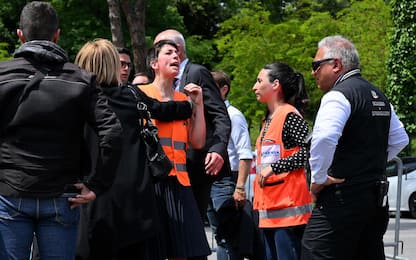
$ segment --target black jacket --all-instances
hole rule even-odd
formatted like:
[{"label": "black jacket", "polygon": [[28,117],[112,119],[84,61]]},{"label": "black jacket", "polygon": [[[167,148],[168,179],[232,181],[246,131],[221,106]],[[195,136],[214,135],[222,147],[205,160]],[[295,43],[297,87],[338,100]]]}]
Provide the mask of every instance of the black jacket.
[{"label": "black jacket", "polygon": [[[196,84],[202,87],[204,103],[204,111],[206,126],[206,143],[204,149],[194,149],[190,148],[187,152],[187,166],[188,172],[192,185],[205,182],[207,178],[219,179],[225,176],[230,176],[231,172],[227,150],[228,141],[231,130],[231,122],[225,105],[222,100],[220,92],[209,70],[201,65],[188,62],[184,69],[180,84],[180,91],[183,91],[184,86],[190,83]],[[215,176],[205,174],[205,157],[208,152],[215,152],[221,155],[224,160],[224,164],[220,172]]]},{"label": "black jacket", "polygon": [[[136,102],[130,90],[126,87],[112,87],[104,86],[103,90],[113,111],[115,112],[121,123],[123,128],[123,132],[122,151],[119,165],[116,171],[116,176],[110,190],[94,201],[91,206],[89,219],[90,233],[89,237],[94,238],[89,242],[100,245],[103,239],[107,241],[112,241],[113,248],[107,246],[100,249],[106,251],[111,254],[112,250],[138,242],[154,234],[158,228],[158,217],[153,185],[145,155],[145,147],[140,138],[138,123],[139,113],[136,107]],[[94,163],[98,144],[96,137],[89,132],[89,136],[88,141],[91,148],[92,160]],[[107,230],[108,234],[104,237],[100,237],[103,230]],[[97,248],[95,245],[91,248]]]},{"label": "black jacket", "polygon": [[65,184],[75,183],[86,169],[83,133],[84,125],[88,124],[98,135],[103,171],[88,180],[87,186],[98,195],[111,185],[118,162],[122,128],[115,114],[110,110],[101,90],[97,85],[94,76],[80,69],[76,65],[69,63],[66,53],[57,45],[49,41],[32,41],[24,44],[15,52],[13,60],[0,63],[0,195],[45,197],[58,196],[63,192]]},{"label": "black jacket", "polygon": [[[89,231],[81,230],[82,236],[89,232],[90,243],[91,249],[87,248],[86,239],[79,242],[78,254],[86,256],[89,250],[93,251],[98,250],[98,254],[111,255],[112,251],[116,251],[134,244],[139,243],[156,234],[161,226],[157,209],[157,204],[154,191],[154,180],[149,171],[149,166],[146,156],[145,146],[140,136],[138,123],[140,114],[136,107],[137,101],[129,88],[125,86],[120,87],[114,86],[103,86],[103,91],[107,98],[110,106],[120,120],[123,128],[122,151],[114,182],[110,190],[95,200],[88,209],[89,213],[88,219]],[[159,102],[146,96],[142,91],[136,89],[136,94],[139,100],[147,104],[152,115],[159,120],[166,121],[189,118],[192,112],[190,102]],[[96,136],[88,131],[88,141],[91,151],[92,161],[95,162],[97,146]],[[97,251],[91,254],[96,255]]]}]

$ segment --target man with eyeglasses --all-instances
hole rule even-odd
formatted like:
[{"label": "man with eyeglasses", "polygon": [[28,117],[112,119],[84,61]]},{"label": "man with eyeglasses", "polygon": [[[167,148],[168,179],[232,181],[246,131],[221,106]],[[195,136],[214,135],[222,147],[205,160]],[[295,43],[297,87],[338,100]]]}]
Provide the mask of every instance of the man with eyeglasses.
[{"label": "man with eyeglasses", "polygon": [[128,84],[129,82],[130,75],[132,66],[131,59],[131,52],[126,48],[122,47],[118,47],[117,49],[119,54],[121,65],[120,72],[121,84],[124,86]]},{"label": "man with eyeglasses", "polygon": [[325,92],[314,124],[309,162],[311,170],[311,194],[316,204],[305,230],[302,242],[302,259],[313,260],[319,259],[356,260],[385,260],[383,237],[388,223],[388,206],[385,201],[388,188],[385,173],[386,163],[401,151],[409,142],[406,132],[385,95],[376,87],[361,76],[358,52],[352,42],[341,36],[329,36],[320,41],[312,66],[312,73],[320,89]]}]

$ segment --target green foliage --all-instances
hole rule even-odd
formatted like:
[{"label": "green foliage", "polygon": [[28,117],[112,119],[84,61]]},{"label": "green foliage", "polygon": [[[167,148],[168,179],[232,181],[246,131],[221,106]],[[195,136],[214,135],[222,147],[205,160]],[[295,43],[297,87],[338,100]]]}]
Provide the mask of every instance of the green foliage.
[{"label": "green foliage", "polygon": [[20,12],[22,8],[26,3],[28,1],[20,0],[16,0],[12,1],[6,0],[0,0],[0,42],[4,42],[7,43],[7,47],[4,49],[11,55],[14,51],[16,47],[19,43],[18,38],[16,34],[16,30],[19,26]]},{"label": "green foliage", "polygon": [[215,0],[201,0],[197,1],[191,0],[175,0],[179,14],[183,17],[183,21],[190,35],[201,35],[202,38],[209,39],[213,37],[218,28],[218,25],[231,16],[239,9],[239,7],[244,0],[225,0],[221,1]]},{"label": "green foliage", "polygon": [[[345,9],[338,14],[338,23],[342,34],[352,40],[359,52],[361,65],[362,74],[371,82],[382,89],[384,91],[386,89],[387,73],[385,66],[388,53],[388,36],[392,25],[389,6],[385,4],[385,0],[375,0],[373,1],[357,1],[349,8]],[[364,15],[357,15],[359,14],[366,14]]]},{"label": "green foliage", "polygon": [[[175,5],[171,1],[167,0],[161,0],[159,1],[146,1],[146,22],[145,20],[146,28],[146,35],[149,35],[153,39],[159,32],[169,28],[175,29],[181,32],[185,35],[189,34],[188,33],[185,26],[183,21],[183,17],[179,14],[177,9]],[[152,39],[151,43],[154,41]]]},{"label": "green foliage", "polygon": [[[215,68],[224,70],[232,78],[232,87],[229,97],[231,103],[242,110],[246,117],[250,127],[252,137],[257,135],[265,109],[264,105],[256,101],[252,88],[260,69],[265,65],[274,61],[284,62],[303,74],[310,99],[310,105],[307,111],[306,119],[311,122],[314,114],[317,110],[322,93],[316,86],[315,80],[311,75],[311,62],[315,54],[319,40],[326,36],[340,34],[350,38],[356,45],[362,59],[363,74],[376,84],[383,87],[386,73],[384,64],[387,53],[386,42],[388,29],[390,25],[389,8],[382,0],[367,1],[356,1],[335,16],[329,12],[318,12],[313,10],[316,6],[307,0],[301,5],[302,16],[296,15],[291,8],[292,18],[286,16],[285,21],[275,24],[269,20],[270,13],[261,6],[255,3],[250,3],[237,14],[221,24],[215,40],[221,60]],[[303,16],[308,18],[301,20]]]},{"label": "green foliage", "polygon": [[315,5],[315,10],[317,11],[324,12],[328,12],[330,13],[332,17],[336,17],[338,12],[350,6],[350,2],[352,1],[346,0],[317,0],[317,5]]},{"label": "green foliage", "polygon": [[[79,0],[50,0],[51,4],[54,6],[58,13],[61,31],[60,37],[58,42],[68,53],[72,60],[80,48],[84,43],[95,38],[104,38],[111,39],[111,35],[108,17],[108,7],[105,0],[91,0],[87,1]],[[0,42],[7,42],[7,52],[11,55],[20,44],[15,32],[18,27],[19,18],[21,10],[28,1],[20,0],[8,1],[0,0]]]},{"label": "green foliage", "polygon": [[265,109],[264,105],[254,101],[256,100],[252,90],[258,73],[266,64],[277,61],[286,63],[304,75],[306,84],[312,103],[307,112],[309,118],[313,117],[314,109],[322,94],[315,87],[314,79],[310,76],[310,63],[315,52],[317,42],[327,33],[331,33],[336,30],[336,26],[327,27],[332,21],[328,13],[315,13],[313,17],[305,22],[295,19],[288,20],[283,23],[273,24],[268,20],[270,13],[258,5],[251,5],[244,9],[237,15],[223,23],[216,42],[219,51],[224,57],[217,67],[232,76],[232,89],[229,97],[230,101],[243,111],[251,128],[252,135],[255,135],[259,128]]},{"label": "green foliage", "polygon": [[74,60],[77,53],[82,46],[88,41],[90,41],[96,38],[102,38],[111,39],[111,34],[108,13],[108,6],[104,0],[91,0],[87,1],[81,0],[53,0],[50,1],[57,10],[60,21],[61,35],[58,42],[68,53],[71,60]]},{"label": "green foliage", "polygon": [[415,137],[416,133],[416,115],[415,111],[416,105],[416,30],[416,1],[394,0],[392,3],[393,32],[390,38],[390,44],[391,54],[388,60],[387,66],[388,70],[388,89],[387,93],[395,107],[396,112],[404,124],[408,133]]},{"label": "green foliage", "polygon": [[[22,8],[27,2],[23,0],[10,1],[6,0],[0,0],[0,42],[6,44],[1,47],[2,52],[0,60],[3,60],[3,57],[12,56],[14,51],[20,43],[16,34],[16,29],[18,29],[19,25],[20,16],[20,12]],[[7,52],[7,54],[3,54],[3,50]]]},{"label": "green foliage", "polygon": [[216,58],[216,51],[212,40],[203,40],[202,41],[201,36],[195,35],[191,36],[186,37],[187,55],[193,62],[201,64],[205,66],[209,69],[211,69],[212,68]]},{"label": "green foliage", "polygon": [[4,42],[0,42],[0,61],[8,60],[12,58],[12,57],[9,53],[7,49],[8,48],[8,44]]},{"label": "green foliage", "polygon": [[302,41],[299,45],[298,50],[299,53],[298,58],[297,65],[291,65],[304,75],[305,80],[305,84],[307,88],[310,101],[306,117],[311,122],[318,108],[319,103],[323,93],[317,88],[315,80],[311,73],[311,63],[317,50],[317,44],[324,36],[339,34],[340,29],[335,21],[328,12],[311,12],[311,17],[301,25]]},{"label": "green foliage", "polygon": [[259,5],[254,5],[243,9],[239,13],[223,23],[217,36],[218,40],[216,41],[219,54],[224,56],[222,60],[217,67],[225,71],[232,79],[232,84],[229,99],[234,104],[244,113],[246,117],[251,129],[259,129],[259,123],[264,113],[264,108],[261,110],[261,105],[254,101],[256,100],[251,88],[255,82],[257,74],[261,67],[265,65],[264,60],[268,58],[270,51],[263,47],[271,40],[266,37],[263,37],[263,33],[269,28],[268,18],[270,13],[266,11]]}]

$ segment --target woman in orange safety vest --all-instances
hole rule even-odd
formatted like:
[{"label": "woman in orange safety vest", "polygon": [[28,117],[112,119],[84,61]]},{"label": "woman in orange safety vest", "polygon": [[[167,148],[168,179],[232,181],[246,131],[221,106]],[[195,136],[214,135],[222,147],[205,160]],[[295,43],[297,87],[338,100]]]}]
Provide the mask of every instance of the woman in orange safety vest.
[{"label": "woman in orange safety vest", "polygon": [[256,178],[254,184],[254,193],[253,208],[259,212],[259,226],[263,231],[265,245],[266,259],[271,260],[300,260],[300,243],[304,228],[311,214],[311,198],[307,184],[305,169],[305,164],[307,160],[307,145],[305,141],[308,134],[308,126],[301,113],[307,102],[307,97],[304,85],[303,76],[284,63],[275,62],[267,65],[260,71],[253,89],[258,101],[267,105],[266,116],[260,133],[256,143],[257,158],[256,163]]},{"label": "woman in orange safety vest", "polygon": [[188,96],[173,89],[173,82],[180,69],[180,61],[177,52],[177,46],[173,41],[163,40],[154,44],[148,53],[147,61],[154,74],[154,81],[148,85],[143,85],[139,88],[148,95],[161,101],[173,100],[177,101],[190,99],[193,104],[193,113],[191,119],[166,122],[153,120],[159,131],[158,133],[162,147],[168,157],[173,162],[173,167],[167,179],[159,181],[155,184],[155,189],[163,224],[161,238],[166,250],[166,259],[185,259],[191,257],[205,256],[211,254],[210,250],[194,196],[190,186],[190,182],[186,168],[186,150],[189,144],[196,149],[200,149],[205,145],[206,129],[205,124],[202,91],[200,86],[193,84],[189,84],[184,88]]}]

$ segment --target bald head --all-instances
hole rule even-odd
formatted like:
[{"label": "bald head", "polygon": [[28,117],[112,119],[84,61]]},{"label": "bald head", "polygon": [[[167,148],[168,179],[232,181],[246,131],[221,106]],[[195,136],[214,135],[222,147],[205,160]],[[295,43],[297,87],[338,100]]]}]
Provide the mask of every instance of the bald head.
[{"label": "bald head", "polygon": [[181,61],[182,61],[187,58],[186,53],[186,47],[185,40],[183,36],[179,31],[172,29],[168,29],[159,33],[155,38],[153,44],[160,41],[161,40],[170,40],[176,43],[178,47],[178,53]]}]

